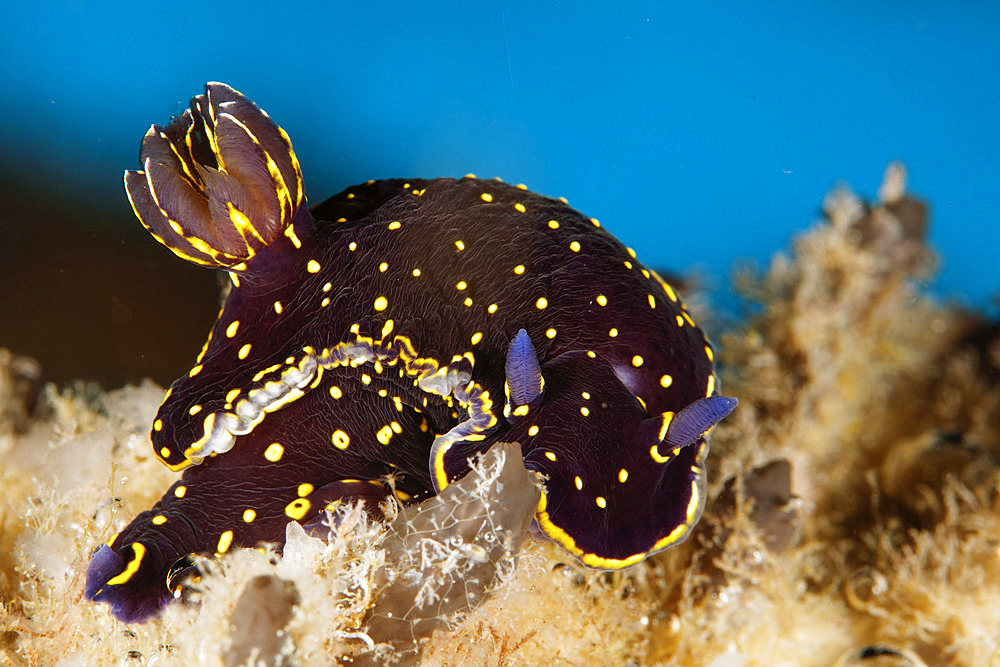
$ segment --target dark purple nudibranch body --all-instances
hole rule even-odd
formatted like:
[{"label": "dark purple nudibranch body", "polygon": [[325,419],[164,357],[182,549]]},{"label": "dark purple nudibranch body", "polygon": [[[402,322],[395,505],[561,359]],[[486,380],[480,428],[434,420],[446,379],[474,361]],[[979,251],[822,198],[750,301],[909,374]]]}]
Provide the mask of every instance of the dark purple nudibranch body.
[{"label": "dark purple nudibranch body", "polygon": [[419,502],[469,472],[469,459],[497,442],[520,442],[526,467],[536,472],[544,489],[535,519],[541,531],[591,568],[620,569],[685,539],[703,511],[709,431],[737,405],[735,399],[718,396],[712,348],[675,291],[602,227],[564,203],[500,182],[473,178],[369,181],[309,209],[304,198],[299,165],[287,135],[257,106],[226,85],[214,83],[165,128],[153,126],[142,141],[142,170],[125,172],[125,186],[136,215],[156,239],[187,261],[228,272],[233,284],[217,321],[190,371],[170,386],[150,434],[157,458],[182,475],[153,508],[142,513],[93,555],[87,574],[86,596],[109,604],[115,617],[130,623],[153,616],[173,595],[190,553],[222,555],[232,548],[282,542],[288,521],[316,524],[334,504],[361,499],[372,509],[391,494],[404,503]]}]

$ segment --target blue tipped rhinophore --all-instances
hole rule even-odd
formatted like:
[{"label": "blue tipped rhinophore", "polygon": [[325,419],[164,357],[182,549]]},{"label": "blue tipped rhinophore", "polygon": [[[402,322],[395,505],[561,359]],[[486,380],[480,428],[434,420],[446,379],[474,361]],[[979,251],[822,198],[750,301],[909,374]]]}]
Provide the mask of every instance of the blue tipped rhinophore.
[{"label": "blue tipped rhinophore", "polygon": [[671,448],[682,447],[693,443],[713,426],[731,413],[739,403],[735,397],[713,396],[696,400],[678,412],[670,424],[665,439],[666,445]]},{"label": "blue tipped rhinophore", "polygon": [[507,384],[511,403],[515,406],[534,405],[541,394],[544,387],[544,383],[540,367],[534,347],[526,331],[522,327],[509,345],[505,367]]}]

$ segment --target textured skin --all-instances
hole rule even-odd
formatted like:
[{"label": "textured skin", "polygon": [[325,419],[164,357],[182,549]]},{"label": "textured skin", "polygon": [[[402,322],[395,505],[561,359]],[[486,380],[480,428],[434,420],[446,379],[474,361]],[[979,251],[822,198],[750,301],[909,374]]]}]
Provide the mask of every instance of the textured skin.
[{"label": "textured skin", "polygon": [[[431,494],[468,472],[468,457],[498,441],[520,441],[527,468],[538,472],[545,488],[537,519],[542,530],[591,567],[621,568],[684,539],[703,511],[706,433],[673,451],[662,445],[674,414],[716,391],[711,348],[673,290],[600,226],[559,201],[498,182],[469,178],[371,182],[348,189],[309,211],[302,197],[297,162],[285,135],[237,92],[214,83],[165,132],[154,127],[143,143],[144,172],[128,172],[125,183],[137,214],[154,235],[186,260],[228,270],[235,283],[193,371],[174,382],[153,424],[152,439],[158,457],[184,476],[153,509],[141,514],[117,536],[93,559],[86,592],[124,620],[143,620],[170,598],[165,573],[187,553],[221,553],[235,546],[282,542],[287,520],[314,521],[331,500],[365,498],[371,507],[395,489],[404,502]],[[527,406],[505,400],[506,363],[526,377],[537,373],[528,345],[510,343],[522,328],[530,339],[545,383],[541,395]],[[533,385],[518,378],[515,394]],[[715,423],[697,423],[699,433]]]}]

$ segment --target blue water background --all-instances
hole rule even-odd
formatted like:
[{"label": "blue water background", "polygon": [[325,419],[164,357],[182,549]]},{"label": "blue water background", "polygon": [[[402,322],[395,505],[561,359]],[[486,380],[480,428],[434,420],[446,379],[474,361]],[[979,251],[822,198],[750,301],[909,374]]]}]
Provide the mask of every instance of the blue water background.
[{"label": "blue water background", "polygon": [[120,171],[137,166],[138,141],[151,122],[167,123],[208,80],[224,80],[253,98],[289,131],[302,162],[307,194],[314,204],[349,184],[373,178],[475,174],[525,184],[600,219],[649,264],[681,270],[700,266],[722,293],[734,262],[747,257],[761,264],[816,218],[824,191],[840,180],[873,197],[887,162],[901,159],[909,169],[911,189],[933,205],[931,243],[945,258],[936,293],[985,308],[1000,286],[1000,133],[1000,3],[872,2],[805,3],[782,0],[756,5],[740,2],[214,3],[4,3],[0,45],[0,140],[7,169],[17,168],[42,187],[106,198],[126,207]]}]

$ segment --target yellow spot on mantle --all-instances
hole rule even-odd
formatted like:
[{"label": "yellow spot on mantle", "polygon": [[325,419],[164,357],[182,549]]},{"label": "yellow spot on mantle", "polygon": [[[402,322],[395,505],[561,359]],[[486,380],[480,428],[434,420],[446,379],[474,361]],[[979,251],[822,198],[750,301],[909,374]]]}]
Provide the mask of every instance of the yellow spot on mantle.
[{"label": "yellow spot on mantle", "polygon": [[581,414],[586,417],[587,416],[589,416],[589,410],[586,406],[582,406],[580,409]]},{"label": "yellow spot on mantle", "polygon": [[612,337],[617,337],[618,333],[619,333],[616,327],[609,330],[609,336]]},{"label": "yellow spot on mantle", "polygon": [[660,383],[663,388],[667,388],[671,386],[672,382],[672,376],[668,374],[664,374],[660,379]]},{"label": "yellow spot on mantle", "polygon": [[340,429],[334,431],[331,438],[332,444],[339,449],[343,450],[347,449],[350,443],[350,436],[344,431]]},{"label": "yellow spot on mantle", "polygon": [[163,426],[162,420],[160,419],[156,419],[153,424],[153,429],[158,432],[162,430]]},{"label": "yellow spot on mantle", "polygon": [[548,328],[545,333],[546,337],[550,339],[554,338],[557,334],[557,332],[555,328]]},{"label": "yellow spot on mantle", "polygon": [[530,436],[534,436],[538,433],[539,429],[540,428],[536,425],[532,425],[528,430],[528,435]]},{"label": "yellow spot on mantle", "polygon": [[481,199],[485,202],[492,202],[494,197],[490,194],[485,192],[480,195]]},{"label": "yellow spot on mantle", "polygon": [[218,542],[216,551],[219,553],[226,553],[232,545],[234,535],[232,530],[227,530],[221,534]]},{"label": "yellow spot on mantle", "polygon": [[572,241],[569,246],[572,252],[579,252],[581,248],[581,247],[580,243],[576,241]]},{"label": "yellow spot on mantle", "polygon": [[247,343],[242,346],[238,352],[238,358],[242,360],[247,358],[251,350],[251,344]]},{"label": "yellow spot on mantle", "polygon": [[499,306],[495,303],[488,305],[487,311],[490,315],[496,312]]},{"label": "yellow spot on mantle", "polygon": [[228,325],[225,333],[228,338],[233,338],[237,333],[240,324],[239,320],[235,320]]},{"label": "yellow spot on mantle", "polygon": [[537,299],[535,304],[536,308],[541,309],[545,309],[548,304],[546,297],[541,297]]},{"label": "yellow spot on mantle", "polygon": [[628,472],[625,468],[619,469],[618,478],[619,482],[622,483],[626,482],[628,477]]},{"label": "yellow spot on mantle", "polygon": [[178,498],[183,498],[186,494],[187,487],[183,485],[180,485],[174,489],[174,496]]},{"label": "yellow spot on mantle", "polygon": [[264,452],[265,459],[271,462],[279,462],[283,456],[284,446],[276,442],[269,445]]},{"label": "yellow spot on mantle", "polygon": [[525,206],[521,203],[516,203],[514,206],[515,210],[523,214],[526,210]]},{"label": "yellow spot on mantle", "polygon": [[343,394],[341,389],[337,386],[331,386],[329,390],[330,395],[334,399],[340,399]]},{"label": "yellow spot on mantle", "polygon": [[298,497],[305,497],[312,493],[314,489],[313,485],[309,483],[303,483],[298,486],[297,493]]},{"label": "yellow spot on mantle", "polygon": [[457,290],[461,291],[467,289],[468,285],[465,281],[459,281],[455,286]]},{"label": "yellow spot on mantle", "polygon": [[284,507],[286,516],[295,520],[302,520],[309,511],[311,507],[311,504],[309,500],[304,498],[297,498]]},{"label": "yellow spot on mantle", "polygon": [[380,296],[375,299],[373,306],[375,310],[380,312],[385,310],[388,306],[388,302],[385,296]]},{"label": "yellow spot on mantle", "polygon": [[632,365],[637,368],[642,366],[644,362],[643,358],[639,355],[635,355],[632,359]]},{"label": "yellow spot on mantle", "polygon": [[516,266],[515,266],[513,270],[515,274],[520,275],[522,275],[525,271],[525,266],[520,264]]},{"label": "yellow spot on mantle", "polygon": [[603,497],[600,496],[596,497],[595,502],[599,508],[603,509],[607,507],[606,499]]},{"label": "yellow spot on mantle", "polygon": [[583,486],[583,482],[581,478],[579,476],[575,476],[574,481],[575,487],[576,485],[577,490],[582,490]]},{"label": "yellow spot on mantle", "polygon": [[476,345],[482,340],[483,334],[480,332],[476,332],[472,335],[471,339],[471,343],[472,345]]},{"label": "yellow spot on mantle", "polygon": [[548,227],[552,229],[558,229],[560,225],[560,223],[556,220],[553,219],[548,221]]},{"label": "yellow spot on mantle", "polygon": [[399,221],[393,221],[389,223],[388,228],[390,230],[398,230],[401,226],[401,222]]},{"label": "yellow spot on mantle", "polygon": [[161,525],[167,522],[167,517],[162,514],[158,514],[157,516],[153,517],[152,522],[155,525]]},{"label": "yellow spot on mantle", "polygon": [[247,509],[242,513],[242,518],[245,523],[252,523],[256,517],[256,513],[254,509]]},{"label": "yellow spot on mantle", "polygon": [[310,259],[307,264],[307,271],[310,273],[316,273],[321,270],[321,266],[316,260]]},{"label": "yellow spot on mantle", "polygon": [[607,305],[608,301],[606,296],[602,295],[598,295],[595,299],[599,306],[603,307]]},{"label": "yellow spot on mantle", "polygon": [[283,307],[280,301],[275,301],[273,305],[274,309],[277,314],[281,314],[283,310]]},{"label": "yellow spot on mantle", "polygon": [[546,451],[548,452],[545,452],[545,457],[549,460],[554,462],[558,459],[557,458],[556,454],[550,451]]}]

